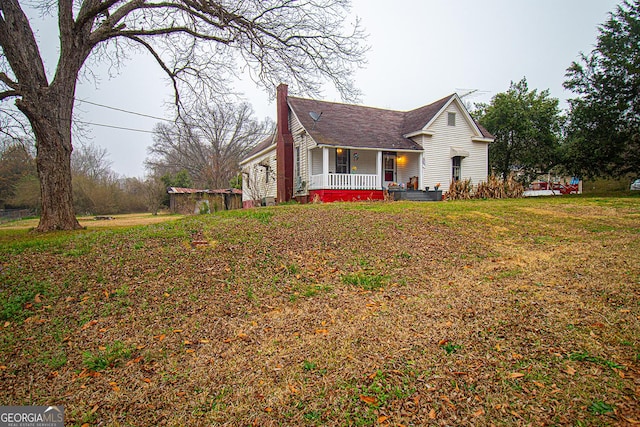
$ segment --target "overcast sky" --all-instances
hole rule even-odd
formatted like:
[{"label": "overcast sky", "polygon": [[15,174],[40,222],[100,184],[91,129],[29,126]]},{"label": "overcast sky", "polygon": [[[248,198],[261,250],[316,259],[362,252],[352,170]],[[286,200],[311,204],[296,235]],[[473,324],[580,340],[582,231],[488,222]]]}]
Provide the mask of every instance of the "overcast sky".
[{"label": "overcast sky", "polygon": [[[478,91],[464,99],[471,102],[489,102],[492,96],[507,90],[511,82],[527,77],[530,89],[549,89],[552,96],[560,99],[562,108],[566,106],[565,100],[572,95],[561,87],[567,67],[583,52],[590,52],[596,41],[597,29],[620,2],[610,0],[450,0],[352,0],[352,13],[360,17],[369,37],[368,65],[356,74],[356,84],[363,92],[362,105],[401,110],[407,110],[428,104],[454,92],[461,95],[472,90]],[[117,74],[105,67],[93,66],[97,81],[81,81],[77,91],[78,99],[153,116],[172,118],[167,104],[172,101],[172,93],[164,74],[150,57],[140,55],[129,59]],[[143,163],[152,140],[151,132],[156,120],[78,102],[75,109],[80,121],[138,129],[148,132],[136,132],[86,124],[92,143],[108,150],[113,170],[121,175],[142,177],[145,173]],[[236,84],[253,106],[257,118],[275,117],[275,104],[251,82],[244,81]],[[43,51],[47,52],[47,69],[54,70],[57,50],[56,22],[36,23],[37,37]],[[328,87],[323,98],[330,101],[341,101]]]}]

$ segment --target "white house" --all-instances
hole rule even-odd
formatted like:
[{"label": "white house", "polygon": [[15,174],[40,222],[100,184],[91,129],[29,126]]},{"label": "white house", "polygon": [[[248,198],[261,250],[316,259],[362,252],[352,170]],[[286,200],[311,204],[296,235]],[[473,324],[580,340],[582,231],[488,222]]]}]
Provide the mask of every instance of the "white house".
[{"label": "white house", "polygon": [[277,87],[277,128],[275,134],[257,145],[241,163],[243,174],[243,206],[252,206],[256,201],[269,200],[284,202],[293,199],[303,202],[316,199],[323,201],[382,199],[384,189],[402,187],[415,191],[423,191],[428,187],[432,189],[439,183],[442,191],[447,191],[451,181],[470,178],[475,185],[488,177],[488,146],[495,138],[472,118],[457,94],[453,94],[428,105],[406,112],[387,110],[356,105],[329,102],[288,96],[286,84]]}]

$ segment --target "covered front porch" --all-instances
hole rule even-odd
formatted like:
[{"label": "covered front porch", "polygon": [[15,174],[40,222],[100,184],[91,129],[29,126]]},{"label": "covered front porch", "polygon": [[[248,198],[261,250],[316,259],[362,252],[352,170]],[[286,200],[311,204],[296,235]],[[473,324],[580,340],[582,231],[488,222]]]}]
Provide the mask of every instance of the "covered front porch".
[{"label": "covered front porch", "polygon": [[422,176],[420,172],[422,163],[423,152],[412,151],[396,152],[368,149],[359,149],[343,147],[325,147],[310,149],[310,181],[309,190],[382,190],[393,186],[404,187],[410,184],[417,189],[422,189]]}]

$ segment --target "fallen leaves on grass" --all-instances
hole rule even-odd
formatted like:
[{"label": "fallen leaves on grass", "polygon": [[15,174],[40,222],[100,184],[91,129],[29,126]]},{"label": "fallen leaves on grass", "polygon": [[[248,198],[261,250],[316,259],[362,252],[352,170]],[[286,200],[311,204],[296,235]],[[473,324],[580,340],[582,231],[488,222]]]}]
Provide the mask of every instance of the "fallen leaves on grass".
[{"label": "fallen leaves on grass", "polygon": [[[47,384],[33,397],[46,402],[62,395],[71,408],[69,423],[148,425],[213,425],[229,423],[248,425],[419,425],[425,423],[451,425],[569,424],[574,419],[589,424],[635,423],[636,367],[634,341],[640,335],[634,267],[628,262],[628,253],[637,247],[637,199],[566,199],[427,205],[366,203],[279,207],[206,215],[142,229],[58,235],[52,248],[37,245],[38,236],[19,237],[24,247],[3,262],[0,306],[16,296],[17,305],[2,314],[0,373],[0,401],[17,401],[35,390],[19,379],[32,375],[32,385]],[[123,341],[133,354],[99,373],[83,369],[82,350],[95,349],[96,356],[115,341]],[[598,396],[588,396],[585,390],[606,390],[607,403],[615,409],[604,416],[587,409]],[[352,275],[360,279],[385,278],[370,289],[346,285],[341,278]],[[195,251],[188,243],[193,240],[215,242]],[[90,414],[88,401],[98,395],[102,405]],[[10,253],[13,238],[0,235],[0,242]],[[588,349],[599,353],[569,356],[571,349]],[[548,408],[564,408],[553,422]],[[64,254],[81,247],[91,248],[72,257]],[[607,226],[606,236],[589,230]],[[43,286],[31,291],[31,280]]]},{"label": "fallen leaves on grass", "polygon": [[360,395],[360,400],[370,405],[375,405],[377,404],[377,400],[375,397],[371,396]]}]

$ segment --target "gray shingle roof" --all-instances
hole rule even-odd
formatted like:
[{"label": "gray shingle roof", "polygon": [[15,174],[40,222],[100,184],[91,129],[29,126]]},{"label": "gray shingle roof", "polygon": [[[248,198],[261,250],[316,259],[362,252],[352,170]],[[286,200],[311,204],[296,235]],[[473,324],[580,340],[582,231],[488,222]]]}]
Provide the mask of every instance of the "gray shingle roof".
[{"label": "gray shingle roof", "polygon": [[[403,130],[404,112],[354,105],[329,102],[300,98],[290,96],[288,99],[289,105],[311,137],[320,145],[337,146],[344,146],[360,148],[372,148],[394,150],[422,150],[420,146],[411,140],[403,137]],[[321,118],[315,123],[308,113],[312,111],[322,114]]]},{"label": "gray shingle roof", "polygon": [[274,134],[269,136],[263,140],[250,150],[244,157],[244,159],[247,159],[257,154],[271,146],[276,144],[275,133],[274,131]]},{"label": "gray shingle roof", "polygon": [[[452,94],[430,104],[408,111],[396,111],[364,106],[323,101],[289,96],[288,100],[289,106],[311,137],[320,145],[380,149],[392,151],[399,150],[423,150],[418,144],[403,135],[418,131],[424,128],[435,116],[455,95]],[[275,137],[268,137],[248,153],[247,158],[260,152],[275,143]],[[477,122],[475,122],[484,138],[494,138],[491,134]],[[309,113],[313,112],[323,115],[315,124]]]},{"label": "gray shingle roof", "polygon": [[434,117],[454,95],[450,95],[432,103],[404,113],[404,118],[402,132],[406,134],[420,130],[430,121],[434,118]]}]

